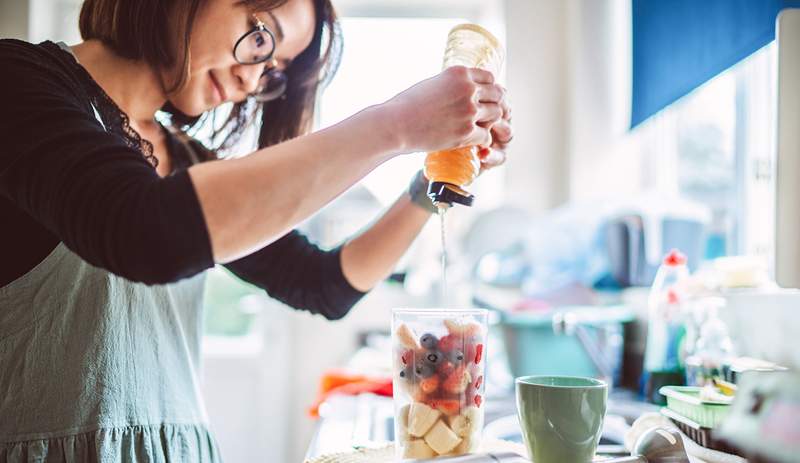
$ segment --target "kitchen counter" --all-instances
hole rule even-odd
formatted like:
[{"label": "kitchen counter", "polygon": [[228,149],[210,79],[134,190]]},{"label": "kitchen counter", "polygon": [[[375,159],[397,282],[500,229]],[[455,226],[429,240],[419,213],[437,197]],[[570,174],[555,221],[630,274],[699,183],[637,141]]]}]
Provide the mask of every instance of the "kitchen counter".
[{"label": "kitchen counter", "polygon": [[[307,459],[331,453],[348,451],[355,447],[375,447],[385,445],[393,440],[393,399],[369,394],[363,394],[358,396],[334,396],[321,406],[319,419],[313,437],[306,454]],[[607,415],[620,417],[629,424],[643,413],[657,411],[658,407],[637,400],[634,394],[623,390],[616,390],[610,395]],[[487,398],[485,421],[489,427],[496,421],[515,422],[508,416],[514,416],[516,412],[513,394]],[[621,444],[618,437],[607,439],[607,444]],[[513,439],[513,437],[496,435],[500,438]]]}]

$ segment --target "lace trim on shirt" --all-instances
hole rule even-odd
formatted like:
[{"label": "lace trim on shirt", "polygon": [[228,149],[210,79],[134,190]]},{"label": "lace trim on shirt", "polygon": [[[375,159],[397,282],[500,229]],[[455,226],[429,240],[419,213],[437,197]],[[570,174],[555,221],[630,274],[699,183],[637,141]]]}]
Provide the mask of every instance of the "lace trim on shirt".
[{"label": "lace trim on shirt", "polygon": [[158,168],[158,160],[153,153],[153,144],[140,136],[136,130],[131,127],[129,117],[108,95],[83,66],[82,67],[72,55],[74,64],[87,84],[86,88],[94,108],[98,112],[107,131],[119,135],[128,147],[139,151],[154,168]]},{"label": "lace trim on shirt", "polygon": [[158,160],[153,153],[154,148],[152,143],[142,138],[135,129],[131,128],[129,117],[107,94],[94,80],[84,69],[84,73],[91,83],[92,96],[95,106],[108,130],[114,133],[120,134],[128,147],[139,150],[145,158],[154,168],[158,168]]}]

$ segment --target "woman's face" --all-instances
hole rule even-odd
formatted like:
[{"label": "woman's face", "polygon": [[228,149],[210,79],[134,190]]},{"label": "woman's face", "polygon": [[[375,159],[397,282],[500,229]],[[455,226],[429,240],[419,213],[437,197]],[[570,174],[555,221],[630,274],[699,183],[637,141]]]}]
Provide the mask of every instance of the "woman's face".
[{"label": "woman's face", "polygon": [[[191,36],[190,49],[190,67],[187,83],[181,90],[170,95],[169,99],[178,110],[189,116],[197,116],[225,102],[240,102],[255,90],[266,64],[241,65],[234,59],[233,52],[234,45],[241,36],[251,30],[254,24],[253,14],[241,0],[207,0],[206,5],[198,12]],[[311,43],[315,30],[314,6],[312,0],[290,0],[279,8],[266,12],[256,12],[255,16],[262,21],[275,37],[276,43],[274,57],[277,61],[279,69],[283,69]]]}]

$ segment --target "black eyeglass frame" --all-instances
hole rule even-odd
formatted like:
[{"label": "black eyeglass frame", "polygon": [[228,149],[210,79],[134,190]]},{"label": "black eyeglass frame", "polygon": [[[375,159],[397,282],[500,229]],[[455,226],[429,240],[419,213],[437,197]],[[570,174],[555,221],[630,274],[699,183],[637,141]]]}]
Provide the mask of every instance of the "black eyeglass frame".
[{"label": "black eyeglass frame", "polygon": [[[262,103],[285,97],[285,93],[288,77],[284,72],[278,69],[274,58],[274,54],[276,47],[276,40],[274,35],[270,29],[257,17],[253,14],[253,19],[255,23],[254,27],[240,37],[236,42],[233,49],[233,54],[234,58],[239,64],[246,65],[254,65],[268,63],[265,68],[260,78],[267,78],[267,83],[271,81],[280,83],[278,89],[266,93],[267,85],[260,86],[258,90],[251,95],[255,100]],[[237,54],[237,50],[241,43],[246,40],[254,33],[265,33],[270,37],[272,45],[272,50],[260,60],[251,62],[240,60]]]},{"label": "black eyeglass frame", "polygon": [[[247,32],[240,37],[236,42],[233,49],[233,54],[234,58],[239,64],[248,65],[253,65],[260,64],[272,59],[276,48],[276,40],[274,35],[271,30],[269,30],[263,22],[254,15],[252,16],[256,24]],[[270,37],[272,45],[272,50],[261,59],[257,61],[248,62],[240,60],[236,52],[241,43],[254,33],[265,33]]]}]

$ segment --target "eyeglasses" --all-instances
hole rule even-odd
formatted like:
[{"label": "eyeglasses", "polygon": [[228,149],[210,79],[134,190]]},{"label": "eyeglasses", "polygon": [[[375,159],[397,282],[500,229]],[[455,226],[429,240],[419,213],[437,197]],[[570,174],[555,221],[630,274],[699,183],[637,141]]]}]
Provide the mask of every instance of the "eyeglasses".
[{"label": "eyeglasses", "polygon": [[277,62],[273,57],[276,46],[276,41],[273,34],[262,21],[253,15],[255,26],[238,39],[234,46],[233,53],[235,60],[239,63],[245,65],[255,65],[269,62],[260,78],[256,92],[252,96],[259,102],[266,102],[279,98],[284,95],[288,81],[288,76],[277,68]]},{"label": "eyeglasses", "polygon": [[277,60],[273,57],[267,65],[259,80],[257,89],[252,95],[255,100],[262,103],[274,100],[284,96],[288,83],[288,76],[282,71],[277,68]]}]

